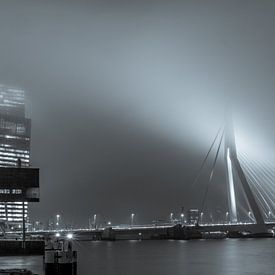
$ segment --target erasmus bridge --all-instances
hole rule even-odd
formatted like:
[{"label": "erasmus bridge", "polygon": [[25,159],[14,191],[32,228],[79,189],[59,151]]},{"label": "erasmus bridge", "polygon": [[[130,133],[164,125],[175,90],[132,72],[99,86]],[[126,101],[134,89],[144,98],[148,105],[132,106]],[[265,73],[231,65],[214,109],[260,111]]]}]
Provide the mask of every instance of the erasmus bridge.
[{"label": "erasmus bridge", "polygon": [[[109,223],[102,227],[70,229],[43,230],[29,231],[28,234],[55,234],[59,236],[62,234],[69,234],[69,236],[81,234],[98,234],[110,229],[114,231],[135,232],[139,234],[146,231],[152,234],[157,230],[165,230],[175,227],[176,224],[182,228],[198,228],[201,232],[228,231],[245,231],[257,233],[272,231],[275,226],[275,168],[267,161],[263,162],[254,158],[249,158],[247,154],[238,152],[236,142],[234,126],[232,116],[228,115],[213,140],[211,145],[204,158],[197,174],[191,186],[196,187],[201,179],[206,185],[202,199],[196,208],[197,214],[197,218],[194,224],[185,223],[183,219],[179,220],[178,224],[173,221],[161,224],[150,224],[138,225],[133,223],[134,214],[131,214],[132,221],[130,225],[118,226],[114,226]],[[209,194],[209,190],[214,187],[213,182],[218,169],[217,164],[221,158],[224,165],[224,178],[222,182],[227,191],[228,211],[223,219],[225,220],[206,222],[203,217],[206,206],[207,198]],[[212,168],[205,175],[205,171],[209,165]],[[214,155],[214,159],[211,159],[210,155]],[[185,215],[182,212],[181,219]]]}]

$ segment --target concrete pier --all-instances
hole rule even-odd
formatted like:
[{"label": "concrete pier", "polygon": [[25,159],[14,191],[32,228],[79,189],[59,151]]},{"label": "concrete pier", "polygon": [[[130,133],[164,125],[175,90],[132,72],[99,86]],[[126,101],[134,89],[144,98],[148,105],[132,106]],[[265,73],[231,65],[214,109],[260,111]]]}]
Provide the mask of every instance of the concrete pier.
[{"label": "concrete pier", "polygon": [[71,240],[55,239],[48,239],[46,242],[44,259],[44,263],[45,275],[77,275],[77,252],[73,250],[73,244]]}]

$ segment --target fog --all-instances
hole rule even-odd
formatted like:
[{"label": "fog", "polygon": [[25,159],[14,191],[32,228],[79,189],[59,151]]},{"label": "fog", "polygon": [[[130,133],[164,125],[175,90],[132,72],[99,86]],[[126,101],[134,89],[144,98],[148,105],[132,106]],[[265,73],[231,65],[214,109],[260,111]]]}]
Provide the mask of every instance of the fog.
[{"label": "fog", "polygon": [[[23,1],[3,0],[0,4],[0,83],[25,89],[28,100],[28,114],[32,120],[32,135],[31,158],[32,165],[41,169],[41,203],[31,206],[31,219],[45,220],[60,212],[69,223],[87,224],[89,216],[96,213],[115,222],[128,222],[130,213],[137,213],[137,220],[142,221],[168,216],[170,212],[179,213],[181,206],[190,207],[200,201],[203,190],[190,188],[191,183],[211,142],[223,121],[225,110],[229,104],[233,111],[239,150],[245,150],[273,161],[275,130],[274,126],[275,48],[275,2],[270,0],[206,1],[191,0],[187,1],[60,1]],[[220,184],[212,190],[218,208],[226,209],[225,185]]]}]

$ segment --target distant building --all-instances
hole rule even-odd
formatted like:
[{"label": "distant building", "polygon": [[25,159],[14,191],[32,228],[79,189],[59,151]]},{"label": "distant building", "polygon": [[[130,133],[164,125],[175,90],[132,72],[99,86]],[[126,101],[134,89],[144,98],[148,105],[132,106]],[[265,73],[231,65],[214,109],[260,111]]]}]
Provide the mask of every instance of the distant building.
[{"label": "distant building", "polygon": [[40,221],[36,221],[31,224],[30,222],[28,229],[29,227],[29,230],[36,231],[44,230],[44,224]]},{"label": "distant building", "polygon": [[196,225],[199,221],[199,210],[197,209],[190,209],[188,210],[187,219],[187,223],[192,225]]},{"label": "distant building", "polygon": [[[26,118],[25,113],[25,98],[23,90],[16,89],[1,85],[0,86],[0,167],[15,167],[19,166],[24,167],[28,167],[30,163],[30,145],[31,123],[30,119]],[[8,202],[0,201],[0,219],[6,221],[12,229],[20,228],[23,220],[23,202]],[[20,189],[9,189],[0,187],[0,195],[9,194],[20,195],[23,191]],[[28,220],[28,204],[26,201],[25,206],[25,219]]]}]

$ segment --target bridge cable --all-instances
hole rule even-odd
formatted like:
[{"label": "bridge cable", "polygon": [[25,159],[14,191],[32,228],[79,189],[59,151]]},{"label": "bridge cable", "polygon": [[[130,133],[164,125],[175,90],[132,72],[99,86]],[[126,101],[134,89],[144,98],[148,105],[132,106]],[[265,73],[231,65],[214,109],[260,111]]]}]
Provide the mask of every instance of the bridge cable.
[{"label": "bridge cable", "polygon": [[[252,170],[250,172],[249,169],[250,169],[248,165],[247,167],[246,161],[244,159],[243,164],[245,169],[247,173],[246,174],[247,177],[249,181],[254,194],[265,216],[266,214],[266,210],[272,211],[271,210],[267,201],[266,200],[265,196],[268,196],[266,192],[262,187],[262,186],[258,184],[258,181],[256,176]],[[268,197],[267,198],[268,200]],[[267,208],[269,209],[266,209]]]},{"label": "bridge cable", "polygon": [[251,161],[246,153],[242,153],[241,156],[243,158],[247,159],[247,162],[250,162],[248,163],[255,166],[261,174],[263,176],[269,181],[273,183],[274,179],[274,176],[271,175],[272,171],[269,167],[269,169],[266,169],[265,165],[258,161],[255,161],[253,158],[252,161]]},{"label": "bridge cable", "polygon": [[223,130],[221,138],[216,152],[215,158],[213,163],[211,172],[209,178],[208,184],[206,189],[205,192],[202,203],[201,212],[204,210],[204,207],[206,199],[208,194],[209,188],[212,182],[213,177],[215,168],[216,166],[217,161],[220,150],[220,149],[223,139],[224,134],[224,130]]},{"label": "bridge cable", "polygon": [[[257,175],[252,169],[248,163],[248,159],[247,161],[244,155],[243,156],[243,163],[244,167],[247,171],[247,175],[255,190],[254,189],[254,194],[258,199],[258,201],[261,205],[263,211],[266,216],[266,210],[272,212],[272,210],[268,202],[268,201],[273,205],[274,205],[273,201],[270,195],[272,192],[273,194],[272,190],[269,191],[260,184],[257,182],[262,180]],[[260,197],[261,199],[258,198]]]},{"label": "bridge cable", "polygon": [[197,182],[201,174],[205,164],[214,146],[219,135],[221,130],[223,127],[222,125],[218,130],[218,131],[208,151],[198,171],[196,174],[196,175],[193,181],[192,182],[192,186],[194,186]]}]

